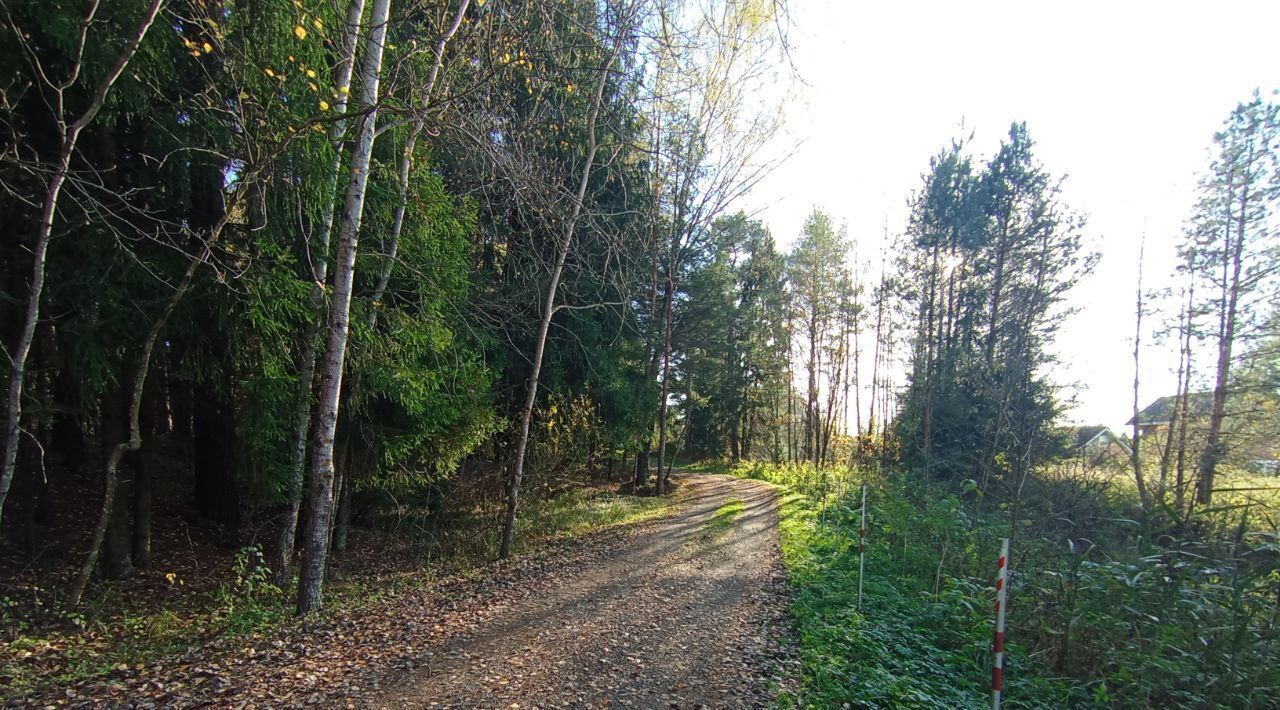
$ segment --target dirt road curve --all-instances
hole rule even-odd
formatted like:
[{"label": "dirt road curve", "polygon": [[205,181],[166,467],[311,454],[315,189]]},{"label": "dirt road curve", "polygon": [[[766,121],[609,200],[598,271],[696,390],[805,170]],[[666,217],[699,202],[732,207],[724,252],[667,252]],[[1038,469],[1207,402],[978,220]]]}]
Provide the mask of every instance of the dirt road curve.
[{"label": "dirt road curve", "polygon": [[[777,686],[772,679],[784,615],[778,554],[776,495],[764,484],[719,476],[683,476],[681,484],[695,488],[696,496],[677,515],[629,538],[594,564],[573,572],[532,581],[535,588],[520,603],[497,613],[472,633],[425,652],[414,670],[357,704],[388,708],[584,708],[589,707],[684,708],[740,708],[766,706]],[[705,524],[723,504],[741,500],[745,509],[722,536],[710,535]]]}]

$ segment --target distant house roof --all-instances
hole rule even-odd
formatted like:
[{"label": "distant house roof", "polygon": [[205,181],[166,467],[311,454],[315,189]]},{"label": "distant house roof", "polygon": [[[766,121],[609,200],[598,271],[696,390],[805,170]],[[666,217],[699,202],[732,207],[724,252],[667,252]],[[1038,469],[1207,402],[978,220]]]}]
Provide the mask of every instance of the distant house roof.
[{"label": "distant house roof", "polygon": [[[1160,397],[1140,411],[1137,416],[1137,424],[1142,425],[1153,425],[1169,423],[1172,419],[1178,402],[1178,395]],[[1192,392],[1188,396],[1188,412],[1191,417],[1198,417],[1207,415],[1212,407],[1213,392]],[[1135,420],[1131,417],[1127,424],[1132,425]]]},{"label": "distant house roof", "polygon": [[1100,425],[1085,426],[1073,427],[1071,432],[1073,445],[1077,447],[1083,446],[1087,444],[1104,431],[1108,431],[1108,426]]},{"label": "distant house roof", "polygon": [[1130,451],[1128,442],[1118,436],[1108,427],[1104,425],[1066,426],[1065,432],[1074,449],[1082,449],[1095,443],[1105,446],[1113,442],[1126,452]]}]

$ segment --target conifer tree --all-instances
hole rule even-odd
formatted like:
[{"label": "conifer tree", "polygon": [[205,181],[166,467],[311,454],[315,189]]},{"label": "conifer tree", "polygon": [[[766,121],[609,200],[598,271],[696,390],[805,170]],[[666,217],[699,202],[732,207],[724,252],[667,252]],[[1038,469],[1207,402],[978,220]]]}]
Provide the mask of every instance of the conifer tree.
[{"label": "conifer tree", "polygon": [[1280,105],[1255,94],[1252,100],[1238,105],[1214,139],[1218,152],[1200,187],[1200,200],[1183,244],[1184,269],[1208,287],[1199,291],[1210,301],[1202,307],[1212,321],[1207,324],[1215,358],[1212,401],[1205,438],[1196,466],[1195,502],[1204,507],[1211,503],[1218,465],[1226,455],[1230,444],[1223,436],[1234,365],[1239,356],[1262,331],[1280,272],[1280,260],[1276,257],[1280,236],[1273,223],[1273,212],[1280,195]]}]

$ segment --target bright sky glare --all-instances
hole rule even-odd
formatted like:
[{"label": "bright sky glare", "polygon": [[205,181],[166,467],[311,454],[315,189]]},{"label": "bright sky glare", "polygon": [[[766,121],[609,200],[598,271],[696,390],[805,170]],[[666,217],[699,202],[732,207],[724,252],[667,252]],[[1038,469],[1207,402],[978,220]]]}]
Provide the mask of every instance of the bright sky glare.
[{"label": "bright sky glare", "polygon": [[[990,156],[1014,120],[1026,120],[1040,159],[1054,175],[1067,175],[1063,201],[1088,217],[1085,240],[1103,256],[1094,274],[1074,291],[1076,311],[1060,334],[1057,348],[1062,364],[1054,376],[1076,400],[1068,415],[1076,423],[1104,423],[1118,429],[1129,418],[1132,405],[1132,349],[1136,264],[1140,238],[1146,233],[1146,284],[1152,288],[1170,284],[1180,229],[1193,203],[1197,176],[1207,167],[1212,135],[1233,107],[1259,87],[1264,93],[1280,87],[1280,55],[1274,39],[1280,24],[1280,1],[1132,2],[1127,0],[1067,2],[871,2],[836,0],[790,0],[792,59],[804,85],[788,116],[788,131],[802,143],[796,154],[757,188],[751,198],[782,248],[790,248],[812,206],[820,206],[848,225],[865,261],[878,254],[885,222],[892,234],[903,229],[908,200],[933,154],[960,135],[975,131],[974,155]],[[1142,401],[1174,392],[1175,345],[1155,343],[1152,333],[1164,320],[1154,315],[1144,335]]]}]

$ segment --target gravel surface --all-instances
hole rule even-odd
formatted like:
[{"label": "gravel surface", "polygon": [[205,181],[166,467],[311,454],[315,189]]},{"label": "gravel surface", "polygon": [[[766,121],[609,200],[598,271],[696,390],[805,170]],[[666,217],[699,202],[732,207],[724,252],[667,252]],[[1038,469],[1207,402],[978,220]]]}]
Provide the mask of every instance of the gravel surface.
[{"label": "gravel surface", "polygon": [[[467,632],[425,650],[399,678],[389,678],[355,704],[389,708],[565,708],[634,707],[639,708],[766,707],[786,681],[782,677],[787,655],[784,580],[777,540],[777,502],[774,490],[762,483],[714,475],[686,475],[680,481],[695,492],[679,513],[595,552],[592,562],[524,581],[519,601],[494,610]],[[726,532],[713,536],[704,525],[723,504],[740,500],[745,508]]]}]

